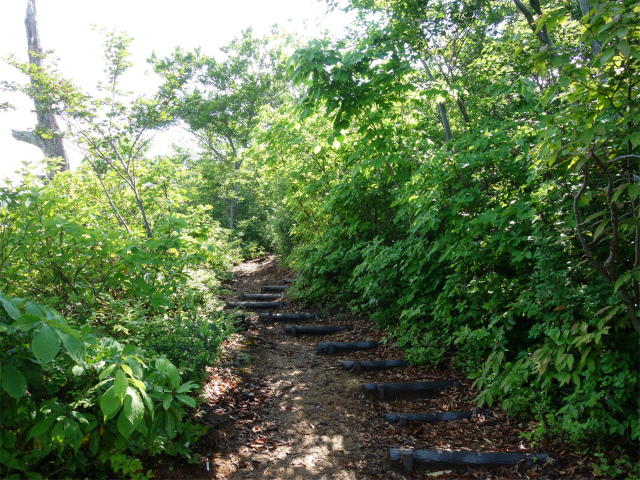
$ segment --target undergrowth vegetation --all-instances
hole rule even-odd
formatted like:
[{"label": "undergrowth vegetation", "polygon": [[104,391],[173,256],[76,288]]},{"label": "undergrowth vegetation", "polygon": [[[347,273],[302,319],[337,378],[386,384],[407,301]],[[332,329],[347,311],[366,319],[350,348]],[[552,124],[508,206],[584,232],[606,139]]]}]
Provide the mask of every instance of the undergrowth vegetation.
[{"label": "undergrowth vegetation", "polygon": [[[464,2],[351,1],[346,8],[359,14],[360,24],[342,41],[312,40],[289,59],[289,74],[305,92],[297,104],[269,115],[254,154],[277,181],[288,180],[285,205],[293,219],[289,260],[311,299],[332,296],[349,303],[354,311],[371,316],[414,364],[434,365],[451,353],[453,364],[475,378],[479,406],[499,403],[512,415],[540,421],[535,436],[552,436],[575,445],[593,445],[594,439],[618,443],[631,455],[640,437],[638,402],[639,292],[638,168],[640,137],[638,74],[640,4],[630,1],[594,5],[583,2],[508,3]],[[296,112],[298,124],[287,120]]]},{"label": "undergrowth vegetation", "polygon": [[[40,478],[58,475],[111,477],[112,473],[134,477],[145,476],[139,455],[163,453],[193,457],[188,447],[204,432],[203,427],[191,423],[187,414],[196,404],[201,382],[206,378],[206,367],[215,363],[221,341],[235,331],[235,319],[216,310],[220,303],[213,297],[231,266],[241,258],[239,245],[206,216],[206,208],[194,206],[187,208],[188,198],[175,187],[189,188],[185,172],[167,158],[141,162],[144,184],[141,197],[149,202],[147,212],[154,236],[148,239],[143,230],[126,232],[106,204],[96,201],[102,194],[97,180],[85,164],[73,172],[59,173],[46,185],[26,170],[20,180],[5,186],[0,194],[0,355],[2,390],[0,460],[5,478]],[[119,198],[120,212],[136,212],[126,204],[133,198]],[[108,186],[117,180],[115,174],[101,179]],[[136,216],[124,214],[132,225]]]},{"label": "undergrowth vegetation", "polygon": [[[236,329],[234,316],[219,311],[214,295],[233,264],[274,248],[287,257],[308,300],[332,297],[376,322],[414,364],[435,365],[446,358],[476,382],[478,406],[500,404],[510,415],[539,421],[528,439],[553,438],[597,452],[601,459],[595,470],[603,475],[631,472],[640,437],[638,400],[640,324],[640,3],[633,0],[600,3],[572,0],[493,2],[486,1],[350,0],[344,3],[358,18],[343,39],[316,38],[305,44],[276,28],[260,39],[249,29],[222,49],[224,60],[177,48],[169,57],[148,59],[162,83],[154,96],[134,97],[118,89],[119,80],[129,66],[129,36],[105,31],[105,78],[94,97],[63,77],[45,54],[41,65],[6,60],[32,80],[25,86],[5,83],[2,89],[23,91],[41,112],[55,114],[65,125],[64,133],[35,129],[40,136],[65,135],[85,156],[76,171],[47,172],[43,180],[26,170],[0,188],[0,473],[7,478],[146,476],[139,456],[165,453],[193,458],[189,447],[204,430],[188,420],[209,365],[215,361],[221,342]],[[178,124],[196,137],[198,151],[177,147],[173,154],[149,158],[150,132]],[[599,453],[602,444],[617,445],[615,462]],[[341,2],[327,0],[330,10]]]}]

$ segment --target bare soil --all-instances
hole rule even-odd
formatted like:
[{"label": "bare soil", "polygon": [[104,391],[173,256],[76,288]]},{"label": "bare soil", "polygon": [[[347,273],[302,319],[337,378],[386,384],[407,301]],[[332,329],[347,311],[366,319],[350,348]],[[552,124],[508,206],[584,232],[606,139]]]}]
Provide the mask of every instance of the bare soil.
[{"label": "bare soil", "polygon": [[[498,408],[479,414],[473,419],[422,425],[414,422],[408,429],[386,423],[384,413],[453,411],[474,409],[473,398],[477,395],[463,375],[444,364],[437,368],[409,367],[358,375],[345,371],[340,361],[402,358],[402,353],[391,343],[375,350],[331,356],[317,355],[316,344],[320,341],[380,341],[383,335],[371,322],[353,316],[336,306],[310,305],[293,302],[284,309],[284,313],[315,313],[321,315],[320,325],[348,325],[351,330],[330,336],[293,338],[284,334],[284,323],[269,325],[258,320],[258,314],[247,313],[248,329],[224,345],[221,361],[211,369],[211,377],[204,390],[205,401],[195,417],[212,428],[193,448],[201,455],[200,464],[155,465],[157,478],[247,479],[260,478],[289,480],[328,479],[350,480],[406,478],[481,478],[488,479],[563,478],[582,479],[595,478],[588,461],[557,444],[548,443],[533,449],[520,434],[535,429],[535,423],[514,421]],[[547,452],[552,458],[548,464],[531,467],[524,463],[508,468],[484,468],[460,471],[445,469],[429,472],[407,473],[389,461],[389,448],[413,448],[480,451]],[[259,293],[261,285],[277,285],[292,274],[278,268],[276,256],[267,256],[238,265],[228,286],[232,292],[224,300],[236,300],[240,293]],[[362,394],[362,383],[437,380],[456,379],[461,383],[429,398],[377,401]]]}]

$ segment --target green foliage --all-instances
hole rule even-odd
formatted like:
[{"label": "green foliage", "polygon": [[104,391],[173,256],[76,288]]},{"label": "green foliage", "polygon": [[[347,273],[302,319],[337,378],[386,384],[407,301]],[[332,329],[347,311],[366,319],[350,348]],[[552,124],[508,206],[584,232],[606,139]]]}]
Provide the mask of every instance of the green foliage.
[{"label": "green foliage", "polygon": [[638,49],[640,5],[635,2],[599,5],[583,16],[574,5],[554,1],[537,9],[532,27],[520,6],[479,2],[351,1],[348,8],[357,10],[360,20],[353,33],[342,41],[314,40],[291,56],[287,71],[304,91],[295,110],[300,124],[291,121],[291,106],[269,113],[270,123],[253,149],[273,183],[286,191],[285,204],[293,221],[289,236],[295,243],[290,258],[310,297],[342,297],[356,310],[368,312],[406,352],[408,360],[435,365],[449,350],[455,366],[466,368],[480,390],[479,405],[500,402],[509,413],[540,419],[539,435],[552,433],[576,444],[588,439],[618,437],[637,444],[639,438],[637,402],[638,366],[638,188]]},{"label": "green foliage", "polygon": [[[18,61],[14,56],[9,59],[9,63],[31,78],[31,82],[20,90],[34,100],[40,112],[55,115],[66,123],[66,133],[85,156],[84,161],[90,165],[119,224],[129,233],[139,228],[143,229],[148,238],[153,238],[154,234],[140,190],[140,182],[144,167],[140,163],[151,142],[148,132],[151,128],[161,128],[171,117],[158,101],[151,101],[141,97],[130,100],[131,95],[118,89],[120,77],[132,65],[127,59],[129,46],[132,39],[125,34],[102,30],[105,52],[105,81],[98,84],[98,90],[102,96],[92,97],[59,73],[53,65],[39,66]],[[122,185],[134,199],[132,205],[137,214],[128,220],[116,198],[121,195]],[[116,175],[124,184],[119,184],[117,189],[111,189],[106,185],[104,175]],[[60,132],[35,131],[42,136],[60,135]]]},{"label": "green foliage", "polygon": [[[124,34],[104,32],[106,81],[98,85],[99,95],[93,98],[58,73],[53,65],[39,67],[10,59],[10,63],[31,77],[31,83],[20,87],[11,84],[4,89],[20,90],[35,100],[38,108],[57,115],[67,124],[65,135],[73,139],[86,157],[77,170],[51,175],[45,185],[25,168],[13,183],[8,180],[0,188],[0,302],[0,468],[3,478],[79,477],[83,476],[149,478],[153,473],[142,471],[141,456],[165,453],[196,460],[188,447],[206,430],[184,417],[195,405],[207,367],[216,360],[221,342],[236,329],[234,320],[216,312],[220,302],[214,298],[221,280],[241,257],[239,242],[210,218],[212,206],[199,204],[204,177],[187,166],[184,155],[144,157],[151,141],[148,130],[162,127],[172,119],[167,103],[134,97],[118,89],[119,79],[131,65],[127,59],[131,39]],[[53,132],[37,131],[45,138]]]},{"label": "green foliage", "polygon": [[198,382],[205,379],[207,375],[206,368],[214,364],[218,356],[221,341],[235,331],[232,319],[222,316],[218,318],[207,320],[199,318],[177,316],[173,321],[159,325],[158,328],[154,329],[145,344],[150,350],[160,355],[164,355],[173,363],[180,366],[185,372],[183,378]]},{"label": "green foliage", "polygon": [[121,344],[108,337],[96,335],[95,329],[70,322],[53,309],[22,299],[8,297],[0,293],[0,343],[1,349],[0,364],[2,408],[0,412],[0,464],[6,478],[41,478],[63,472],[73,475],[111,469],[133,478],[140,478],[141,463],[131,456],[142,451],[184,453],[185,441],[194,441],[204,430],[188,423],[178,427],[185,413],[185,407],[195,407],[195,400],[191,395],[199,386],[192,382],[183,383],[177,368],[163,357],[146,358],[137,348]]},{"label": "green foliage", "polygon": [[264,182],[253,166],[247,163],[246,152],[253,143],[255,129],[259,126],[261,108],[279,106],[288,87],[284,73],[284,35],[274,26],[270,35],[257,38],[249,28],[220,50],[226,59],[221,60],[202,54],[199,49],[188,53],[177,47],[171,56],[159,60],[154,54],[149,62],[164,81],[157,98],[163,103],[169,105],[174,122],[184,121],[197,139],[202,151],[192,163],[202,174],[205,181],[200,190],[201,202],[212,205],[212,217],[232,229],[239,228],[238,237],[249,245],[253,243],[258,247],[270,247],[270,240],[262,227],[272,213],[271,202],[265,202]]},{"label": "green foliage", "polygon": [[[99,200],[105,193],[91,168],[83,164],[77,171],[58,174],[45,186],[25,171],[20,184],[6,184],[0,193],[0,279],[2,290],[18,298],[28,298],[39,304],[0,297],[3,311],[13,320],[1,329],[2,398],[3,466],[15,477],[63,471],[74,477],[104,471],[141,479],[139,455],[165,453],[193,458],[188,446],[201,434],[203,428],[185,419],[185,408],[193,408],[205,367],[216,359],[220,342],[236,327],[228,318],[211,316],[219,304],[213,297],[223,275],[241,255],[225,231],[209,220],[206,208],[188,208],[195,178],[169,159],[140,160],[141,197],[149,201],[148,215],[155,235],[149,239],[142,230],[127,233],[108,204]],[[171,345],[152,343],[170,332],[174,339],[207,349],[181,365],[186,353]],[[126,220],[136,215],[135,199],[125,193],[115,197]],[[100,179],[108,188],[118,182],[115,172],[106,172]],[[166,351],[182,368],[186,384],[178,370],[161,355]],[[173,319],[182,317],[188,320],[172,326]],[[40,432],[29,438],[30,429]],[[53,310],[63,311],[67,320]]]}]

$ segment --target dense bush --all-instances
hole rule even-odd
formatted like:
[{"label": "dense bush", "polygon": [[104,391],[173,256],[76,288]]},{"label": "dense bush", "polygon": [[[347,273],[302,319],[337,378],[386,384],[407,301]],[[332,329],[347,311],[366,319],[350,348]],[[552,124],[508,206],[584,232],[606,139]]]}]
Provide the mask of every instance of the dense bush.
[{"label": "dense bush", "polygon": [[[0,331],[2,378],[2,429],[0,465],[6,478],[34,478],[55,472],[76,476],[99,472],[106,478],[115,473],[134,477],[144,475],[136,455],[164,453],[192,456],[186,445],[195,441],[204,429],[185,420],[185,407],[194,407],[206,367],[215,361],[221,341],[236,329],[233,320],[215,313],[218,303],[214,296],[221,278],[239,256],[239,247],[228,240],[228,233],[210,222],[205,208],[186,208],[188,199],[172,184],[160,188],[164,177],[180,182],[181,170],[170,162],[151,159],[143,168],[147,187],[141,194],[152,197],[147,211],[155,235],[149,239],[142,230],[127,232],[119,224],[109,207],[95,201],[102,193],[93,174],[85,168],[56,175],[48,185],[25,173],[20,182],[6,185],[0,193],[0,288],[14,298],[1,296]],[[118,198],[125,220],[137,210],[124,208],[132,198]],[[102,180],[107,184],[117,179],[105,175]]]},{"label": "dense bush", "polygon": [[640,142],[638,109],[638,3],[599,5],[583,13],[567,2],[550,2],[524,23],[520,4],[497,9],[482,2],[375,2],[352,0],[347,7],[360,14],[360,32],[339,42],[315,39],[291,58],[288,71],[304,91],[296,110],[302,125],[273,122],[260,151],[272,176],[289,181],[286,203],[294,217],[292,263],[312,296],[338,295],[377,321],[416,364],[437,364],[450,351],[455,366],[462,367],[477,381],[479,405],[499,402],[512,415],[534,416],[541,422],[537,433],[550,433],[575,443],[606,437],[637,444],[640,434],[637,406],[639,280],[637,159]]},{"label": "dense bush", "polygon": [[144,476],[141,463],[133,457],[142,452],[190,455],[185,445],[193,441],[203,432],[203,428],[184,421],[185,407],[195,407],[196,401],[190,394],[199,388],[194,382],[182,382],[177,367],[163,357],[146,357],[140,350],[101,335],[93,328],[68,321],[53,309],[21,299],[0,295],[1,392],[2,406],[0,410],[0,468],[3,478],[40,478],[61,475],[78,475],[95,474],[108,479],[110,470],[134,477]]}]

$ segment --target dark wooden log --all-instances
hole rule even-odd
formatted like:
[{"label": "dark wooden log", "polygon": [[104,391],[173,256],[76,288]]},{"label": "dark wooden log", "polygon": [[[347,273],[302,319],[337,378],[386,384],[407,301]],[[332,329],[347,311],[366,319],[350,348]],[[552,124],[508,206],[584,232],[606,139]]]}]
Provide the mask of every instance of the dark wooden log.
[{"label": "dark wooden log", "polygon": [[261,292],[265,293],[268,292],[282,292],[286,291],[289,287],[285,285],[283,286],[261,286]]},{"label": "dark wooden log", "polygon": [[362,388],[365,394],[377,394],[380,400],[384,400],[387,395],[395,396],[396,395],[424,395],[433,393],[454,385],[459,384],[451,379],[446,381],[411,382],[389,383],[365,383]]},{"label": "dark wooden log", "polygon": [[278,309],[283,308],[281,307],[289,302],[227,302],[227,306],[233,308],[244,308],[250,310]]},{"label": "dark wooden log", "polygon": [[295,337],[302,335],[326,335],[345,331],[349,328],[346,326],[291,326],[287,325],[285,328],[285,333],[291,335]]},{"label": "dark wooden log", "polygon": [[530,466],[535,461],[540,462],[544,461],[548,458],[548,454],[540,453],[496,452],[447,451],[445,450],[427,450],[393,449],[390,449],[390,457],[391,461],[402,461],[404,468],[408,470],[413,470],[414,464],[424,464],[432,466],[457,466],[462,467],[485,466],[513,465],[525,459]]},{"label": "dark wooden log", "polygon": [[389,413],[385,414],[387,422],[392,423],[398,422],[402,426],[408,426],[410,422],[415,421],[425,423],[444,421],[451,421],[471,418],[473,411],[457,411],[455,412],[445,412],[423,413]]},{"label": "dark wooden log", "polygon": [[274,301],[282,298],[282,294],[256,294],[242,293],[238,296],[240,300],[255,300],[270,301]]},{"label": "dark wooden log", "polygon": [[299,313],[289,314],[275,314],[270,312],[268,313],[261,313],[259,317],[261,321],[262,320],[268,323],[281,322],[305,321],[317,319],[317,315],[313,314],[303,314]]},{"label": "dark wooden log", "polygon": [[321,342],[317,344],[317,353],[324,354],[332,354],[349,351],[369,350],[377,348],[380,344],[379,342]]},{"label": "dark wooden log", "polygon": [[293,278],[294,279],[283,279],[282,282],[283,285],[291,284],[295,283],[297,279]]},{"label": "dark wooden log", "polygon": [[365,370],[379,370],[383,369],[404,367],[409,365],[409,363],[401,359],[396,360],[367,361],[348,361],[342,362],[345,369],[350,370],[355,373],[358,373]]}]

